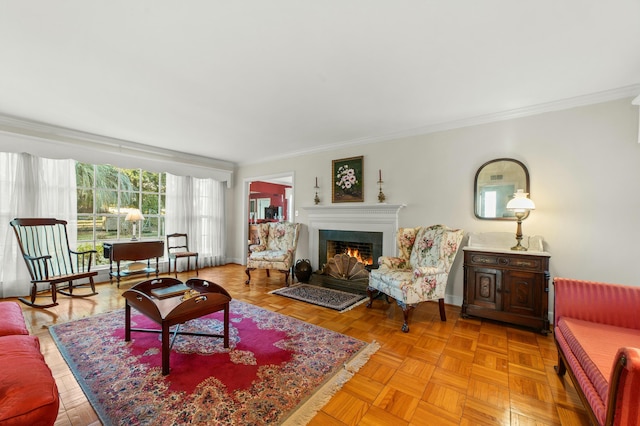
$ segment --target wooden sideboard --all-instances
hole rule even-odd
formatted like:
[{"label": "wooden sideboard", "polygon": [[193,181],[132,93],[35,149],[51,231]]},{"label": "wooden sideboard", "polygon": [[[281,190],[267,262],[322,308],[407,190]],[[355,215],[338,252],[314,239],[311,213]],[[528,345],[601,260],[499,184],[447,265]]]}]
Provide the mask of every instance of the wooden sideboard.
[{"label": "wooden sideboard", "polygon": [[471,248],[465,247],[464,252],[464,298],[462,308],[462,317],[472,316],[485,318],[533,328],[546,335],[549,331],[548,306],[549,280],[549,254],[545,252],[527,252]]},{"label": "wooden sideboard", "polygon": [[[158,266],[159,260],[164,254],[164,241],[132,241],[128,242],[103,243],[104,257],[110,261],[109,274],[111,284],[113,280],[116,276],[118,288],[122,277],[138,274],[146,274],[148,279],[150,273],[155,273],[157,278],[159,271]],[[130,270],[121,270],[121,261],[142,261],[147,260],[147,265],[145,268]],[[151,267],[151,259],[155,257],[155,267]],[[116,264],[116,271],[113,270],[114,261]]]}]

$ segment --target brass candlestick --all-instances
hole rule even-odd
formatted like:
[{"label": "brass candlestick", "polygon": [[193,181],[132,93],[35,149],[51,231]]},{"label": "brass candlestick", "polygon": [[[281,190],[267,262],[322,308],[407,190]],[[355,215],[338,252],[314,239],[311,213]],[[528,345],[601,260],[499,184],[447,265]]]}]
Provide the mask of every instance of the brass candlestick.
[{"label": "brass candlestick", "polygon": [[316,190],[315,193],[314,202],[316,205],[320,203],[320,200],[318,194],[318,189],[319,189],[317,177],[316,177],[314,189]]},{"label": "brass candlestick", "polygon": [[378,199],[379,203],[384,203],[386,199],[386,197],[382,191],[382,185],[383,181],[381,179],[377,182],[379,185],[379,190]]}]

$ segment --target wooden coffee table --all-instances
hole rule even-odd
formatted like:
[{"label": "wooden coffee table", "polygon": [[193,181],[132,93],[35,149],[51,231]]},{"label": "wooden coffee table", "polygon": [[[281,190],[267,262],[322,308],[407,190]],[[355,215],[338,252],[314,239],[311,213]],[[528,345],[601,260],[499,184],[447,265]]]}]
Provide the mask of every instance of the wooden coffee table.
[{"label": "wooden coffee table", "polygon": [[[131,331],[162,333],[162,375],[169,374],[169,359],[170,351],[177,334],[216,337],[224,337],[224,347],[229,348],[229,304],[231,297],[227,291],[217,284],[196,278],[190,279],[185,283],[173,278],[158,278],[140,282],[122,294],[126,298],[125,311],[125,341],[131,341]],[[224,309],[224,335],[219,335],[179,331],[179,325],[192,320]],[[161,326],[161,330],[131,328],[131,306]],[[191,289],[200,293],[194,297],[184,298],[185,291]],[[170,343],[170,327],[176,325],[173,338]]]}]

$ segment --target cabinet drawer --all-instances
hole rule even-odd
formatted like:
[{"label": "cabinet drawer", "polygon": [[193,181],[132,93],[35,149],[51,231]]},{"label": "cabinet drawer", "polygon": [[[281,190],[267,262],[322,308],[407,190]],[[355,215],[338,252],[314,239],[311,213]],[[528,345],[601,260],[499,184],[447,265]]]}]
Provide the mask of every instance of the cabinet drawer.
[{"label": "cabinet drawer", "polygon": [[504,254],[479,252],[466,252],[466,261],[467,265],[480,266],[490,266],[514,269],[541,270],[543,266],[542,259],[538,257],[530,256],[512,256]]}]

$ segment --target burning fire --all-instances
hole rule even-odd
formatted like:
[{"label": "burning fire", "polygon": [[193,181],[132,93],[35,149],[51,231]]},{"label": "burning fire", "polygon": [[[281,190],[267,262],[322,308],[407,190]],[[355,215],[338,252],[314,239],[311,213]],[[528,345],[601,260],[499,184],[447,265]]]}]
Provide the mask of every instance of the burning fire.
[{"label": "burning fire", "polygon": [[372,265],[374,260],[370,257],[365,259],[362,258],[358,249],[354,249],[348,248],[345,250],[345,254],[355,258],[360,262],[365,265]]}]

